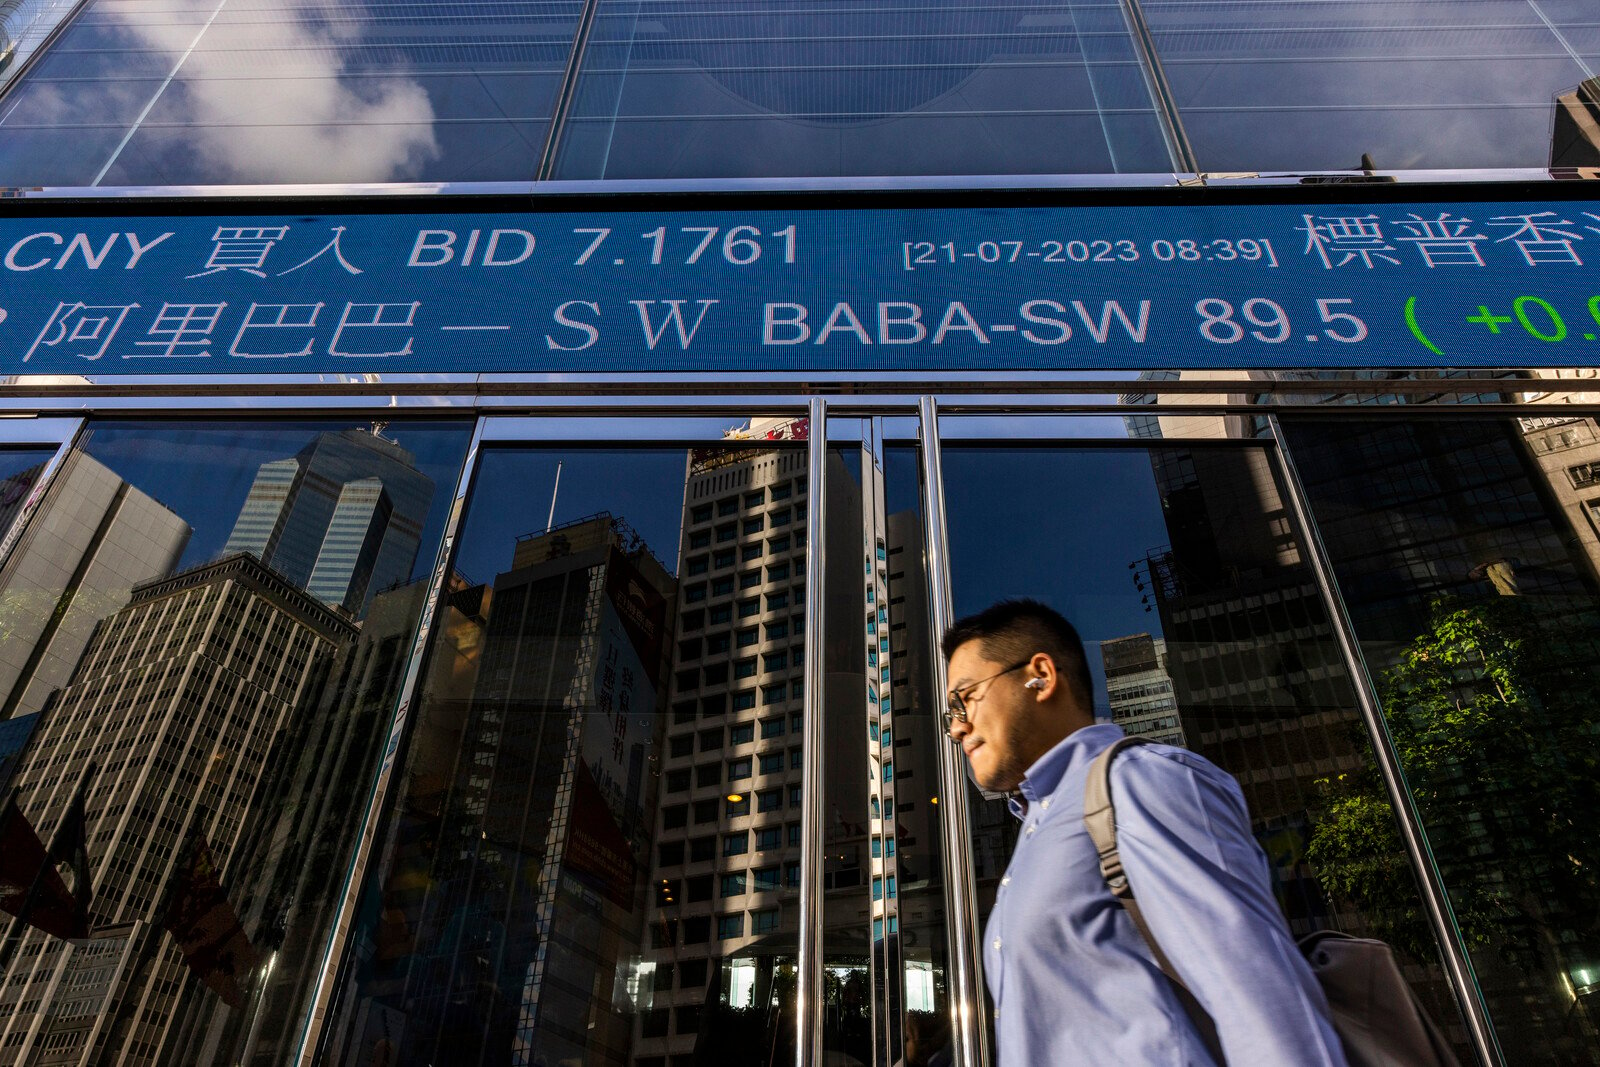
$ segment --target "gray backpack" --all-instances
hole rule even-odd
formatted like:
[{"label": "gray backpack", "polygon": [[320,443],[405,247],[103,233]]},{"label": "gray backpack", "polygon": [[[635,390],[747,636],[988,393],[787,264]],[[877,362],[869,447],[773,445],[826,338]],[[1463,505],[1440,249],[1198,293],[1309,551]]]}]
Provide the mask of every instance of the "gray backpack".
[{"label": "gray backpack", "polygon": [[[1357,938],[1334,931],[1321,931],[1303,937],[1298,943],[1329,1003],[1331,1020],[1351,1067],[1459,1067],[1458,1061],[1404,979],[1388,945],[1380,941]],[[1120,750],[1149,740],[1130,736],[1110,745],[1091,765],[1086,783],[1084,823],[1099,854],[1101,872],[1109,889],[1134,922],[1218,1064],[1226,1064],[1213,1022],[1174,970],[1142,916],[1120,861],[1109,775],[1111,762]]]}]

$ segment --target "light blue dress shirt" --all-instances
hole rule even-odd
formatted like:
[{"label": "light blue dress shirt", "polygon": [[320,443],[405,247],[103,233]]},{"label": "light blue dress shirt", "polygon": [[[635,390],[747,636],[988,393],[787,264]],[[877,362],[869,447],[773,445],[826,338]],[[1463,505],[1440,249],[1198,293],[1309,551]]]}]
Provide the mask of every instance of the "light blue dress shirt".
[{"label": "light blue dress shirt", "polygon": [[[1024,824],[986,928],[984,950],[987,983],[993,995],[1000,1067],[1210,1065],[1215,1064],[1136,927],[1102,881],[1095,849],[1082,822],[1085,781],[1091,760],[1123,734],[1117,725],[1101,724],[1077,730],[1029,768],[1011,808]],[[1120,854],[1143,914],[1175,969],[1213,1018],[1229,1067],[1343,1067],[1345,1059],[1321,990],[1289,933],[1272,890],[1268,862],[1252,835],[1244,796],[1231,777],[1192,752],[1163,745],[1141,745],[1120,753],[1111,768]]]}]

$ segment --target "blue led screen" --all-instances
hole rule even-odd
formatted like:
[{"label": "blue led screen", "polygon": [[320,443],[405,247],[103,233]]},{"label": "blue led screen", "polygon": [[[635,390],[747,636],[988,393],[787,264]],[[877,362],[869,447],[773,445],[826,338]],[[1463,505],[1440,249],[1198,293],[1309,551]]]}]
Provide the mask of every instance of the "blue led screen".
[{"label": "blue led screen", "polygon": [[1171,368],[1557,367],[1595,364],[1600,346],[1600,206],[1559,202],[1448,203],[789,209],[625,210],[476,213],[10,219],[0,224],[0,345],[7,374],[718,372],[1072,370]]}]

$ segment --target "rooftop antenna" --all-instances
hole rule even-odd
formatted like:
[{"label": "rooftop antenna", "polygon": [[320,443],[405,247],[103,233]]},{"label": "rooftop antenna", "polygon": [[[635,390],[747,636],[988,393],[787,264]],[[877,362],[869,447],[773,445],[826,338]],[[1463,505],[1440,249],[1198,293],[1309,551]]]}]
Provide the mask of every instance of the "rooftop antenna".
[{"label": "rooftop antenna", "polygon": [[549,533],[553,527],[553,521],[562,466],[562,460],[558,462],[554,485],[552,491],[552,497],[550,509],[547,521],[546,533]]}]

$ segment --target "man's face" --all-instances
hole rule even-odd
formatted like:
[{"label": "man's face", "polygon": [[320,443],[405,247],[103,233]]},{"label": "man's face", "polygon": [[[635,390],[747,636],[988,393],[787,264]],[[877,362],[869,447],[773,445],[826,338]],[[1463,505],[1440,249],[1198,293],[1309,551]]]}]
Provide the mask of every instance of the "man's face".
[{"label": "man's face", "polygon": [[966,721],[953,721],[949,735],[960,743],[980,787],[993,791],[1009,791],[1016,788],[1033,762],[1050,746],[1039,747],[1043,728],[1034,694],[1023,686],[1030,673],[1026,667],[1003,673],[1008,664],[990,660],[983,655],[980,641],[970,641],[956,648],[948,663],[949,692],[961,692],[967,709]]}]

